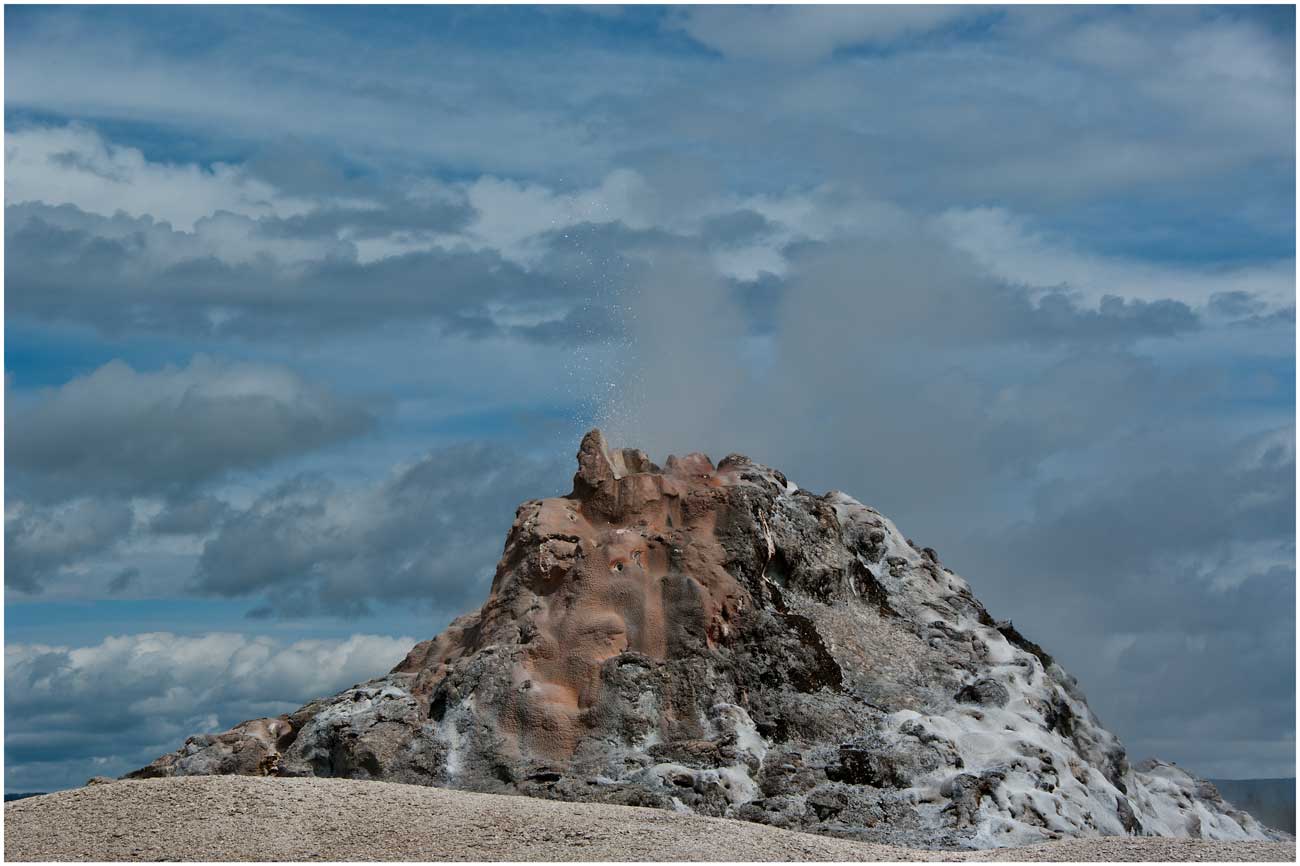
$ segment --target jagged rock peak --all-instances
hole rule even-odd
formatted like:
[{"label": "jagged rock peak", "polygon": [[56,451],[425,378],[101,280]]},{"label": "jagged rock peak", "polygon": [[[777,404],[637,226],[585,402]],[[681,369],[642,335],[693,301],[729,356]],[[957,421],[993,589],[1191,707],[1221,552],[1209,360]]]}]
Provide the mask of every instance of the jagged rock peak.
[{"label": "jagged rock peak", "polygon": [[391,673],[273,719],[248,721],[223,734],[201,735],[130,776],[224,773],[341,776],[656,807],[751,820],[793,829],[913,846],[992,847],[1074,836],[1141,834],[1233,839],[1268,838],[1270,831],[1222,800],[1212,786],[1166,763],[1131,766],[1122,745],[1093,715],[1076,683],[1049,654],[1007,622],[996,621],[933,549],[916,546],[879,512],[838,491],[817,496],[792,485],[781,473],[734,454],[715,465],[702,453],[667,459],[661,469],[640,449],[611,449],[598,429],[582,438],[572,494],[520,505],[484,605],[413,649]]},{"label": "jagged rock peak", "polygon": [[599,429],[593,429],[586,434],[581,442],[577,456],[579,468],[575,478],[575,491],[598,488],[602,482],[620,479],[633,473],[660,473],[660,468],[653,463],[642,450],[629,448],[610,450],[603,434]]}]

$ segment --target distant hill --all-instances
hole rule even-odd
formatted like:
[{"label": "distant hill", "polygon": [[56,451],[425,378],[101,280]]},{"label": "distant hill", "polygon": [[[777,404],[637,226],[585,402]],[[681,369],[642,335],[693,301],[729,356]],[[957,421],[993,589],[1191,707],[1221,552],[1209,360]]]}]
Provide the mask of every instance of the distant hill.
[{"label": "distant hill", "polygon": [[8,802],[36,796],[40,796],[47,792],[27,792],[23,793],[4,794],[4,802]]},{"label": "distant hill", "polygon": [[1245,810],[1262,823],[1273,828],[1285,831],[1294,835],[1296,831],[1296,807],[1295,790],[1296,780],[1292,778],[1276,778],[1278,779],[1211,780],[1225,799],[1237,807]]}]

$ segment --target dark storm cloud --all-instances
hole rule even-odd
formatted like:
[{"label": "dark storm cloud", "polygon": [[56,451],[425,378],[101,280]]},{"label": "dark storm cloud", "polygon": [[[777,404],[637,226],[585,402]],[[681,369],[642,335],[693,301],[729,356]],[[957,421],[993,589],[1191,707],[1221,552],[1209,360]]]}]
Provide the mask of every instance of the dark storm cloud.
[{"label": "dark storm cloud", "polygon": [[264,493],[248,508],[225,521],[217,535],[206,543],[195,575],[195,589],[203,594],[264,599],[254,615],[294,617],[320,611],[350,616],[364,612],[371,603],[423,602],[442,611],[459,612],[482,600],[516,508],[523,500],[565,492],[568,461],[536,460],[497,446],[469,445],[435,451],[371,487],[346,489],[322,477],[299,476]]},{"label": "dark storm cloud", "polygon": [[261,364],[219,362],[200,356],[183,368],[169,366],[155,372],[139,372],[117,360],[89,374],[19,402],[11,400],[6,429],[6,457],[11,493],[48,501],[91,493],[120,496],[183,493],[237,471],[258,467],[356,437],[370,429],[375,419],[368,407],[309,382],[287,368]]}]

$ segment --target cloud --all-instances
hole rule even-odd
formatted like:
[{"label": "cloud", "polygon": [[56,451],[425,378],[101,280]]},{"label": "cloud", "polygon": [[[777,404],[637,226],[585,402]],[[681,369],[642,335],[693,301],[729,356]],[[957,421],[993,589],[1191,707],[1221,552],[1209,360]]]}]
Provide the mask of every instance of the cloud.
[{"label": "cloud", "polygon": [[[1204,10],[1209,14],[1166,18],[1142,9],[1136,16],[1102,17],[1084,16],[1056,33],[1062,54],[1111,74],[1136,80],[1144,95],[1154,102],[1197,118],[1198,133],[1221,134],[1226,126],[1235,126],[1239,137],[1249,148],[1273,138],[1287,125],[1285,105],[1294,101],[1294,45],[1279,32],[1272,32],[1263,22],[1235,13]],[[1218,107],[1212,116],[1198,110],[1208,99]],[[1144,22],[1173,24],[1160,32],[1140,25]]]},{"label": "cloud", "polygon": [[[356,331],[414,318],[425,320],[445,334],[553,339],[557,329],[579,340],[609,340],[619,329],[595,314],[627,288],[630,269],[651,249],[687,239],[707,249],[717,272],[743,283],[786,278],[800,245],[810,242],[907,240],[936,233],[942,243],[967,253],[995,277],[1036,289],[1031,299],[1048,293],[1067,294],[1077,303],[1092,307],[1113,296],[1172,313],[1168,300],[1202,307],[1215,295],[1244,291],[1274,311],[1290,307],[1295,275],[1289,259],[1213,268],[1166,264],[1094,253],[1046,235],[1028,217],[1001,207],[948,208],[935,218],[865,194],[851,185],[821,185],[774,194],[671,189],[658,174],[619,168],[594,185],[570,190],[489,176],[451,184],[424,177],[396,194],[368,184],[365,198],[325,197],[291,215],[237,213],[221,210],[198,217],[187,231],[145,215],[100,216],[83,209],[94,201],[68,183],[52,185],[48,203],[11,204],[5,209],[9,314],[56,321],[81,320],[109,333],[151,332],[258,340],[273,336]],[[201,171],[200,167],[143,162],[148,171]],[[56,138],[68,131],[53,128],[31,131]]]},{"label": "cloud", "polygon": [[141,571],[137,568],[129,567],[123,569],[110,581],[108,589],[110,593],[121,593],[138,580]]},{"label": "cloud", "polygon": [[257,598],[263,602],[253,615],[294,617],[323,612],[344,615],[364,614],[371,604],[424,602],[441,611],[459,613],[483,600],[515,509],[524,500],[567,492],[566,478],[570,461],[540,460],[489,445],[467,445],[438,450],[396,470],[375,485],[345,488],[320,476],[299,476],[265,491],[246,509],[228,518],[204,548],[196,569],[194,588],[198,593],[235,598]]},{"label": "cloud", "polygon": [[1295,564],[1295,430],[1290,426],[1220,444],[1152,448],[1140,469],[1091,481],[1084,477],[1043,487],[1031,516],[958,543],[978,593],[1001,616],[1012,616],[1052,639],[1051,651],[1082,679],[1095,709],[1127,739],[1137,757],[1156,754],[1218,777],[1270,776],[1293,760],[1294,742],[1283,737],[1294,722]]},{"label": "cloud", "polygon": [[238,336],[248,339],[356,330],[419,317],[447,332],[486,335],[512,333],[511,327],[494,319],[493,310],[505,306],[540,305],[563,317],[574,305],[573,290],[551,275],[531,274],[492,251],[418,246],[361,262],[352,240],[287,238],[286,223],[265,224],[225,214],[201,221],[195,234],[180,233],[146,218],[99,218],[71,208],[31,205],[7,207],[6,307],[10,313],[51,321],[86,321],[107,332],[157,332],[194,336]]},{"label": "cloud", "polygon": [[923,6],[840,6],[804,7],[706,6],[690,8],[678,23],[692,38],[730,58],[782,62],[808,62],[826,58],[840,48],[861,45],[881,45],[936,30],[980,11],[971,7],[927,5]]},{"label": "cloud", "polygon": [[549,250],[546,241],[568,227],[616,222],[633,229],[645,229],[655,224],[653,190],[637,172],[617,168],[591,188],[563,194],[538,183],[522,183],[485,175],[464,186],[464,194],[476,213],[466,231],[466,240],[474,247],[498,251],[505,258],[525,266],[536,263]]},{"label": "cloud", "polygon": [[[1193,311],[1181,300],[1165,297],[1154,301],[1125,299],[1122,290],[1102,295],[1098,303],[1041,283],[1011,282],[951,246],[922,236],[912,238],[805,246],[800,256],[786,297],[786,318],[810,329],[823,327],[847,337],[849,327],[877,329],[877,340],[909,339],[924,334],[951,343],[1128,341],[1141,336],[1170,335],[1197,329],[1199,323]],[[853,318],[830,323],[814,322],[825,310],[851,310]]]},{"label": "cloud", "polygon": [[197,355],[186,367],[167,366],[155,372],[139,372],[119,360],[23,401],[11,399],[6,431],[6,464],[11,474],[10,493],[46,500],[95,494],[123,496],[184,493],[238,471],[261,467],[279,459],[299,455],[353,438],[369,430],[375,418],[367,407],[307,381],[288,368],[264,364],[223,362]]},{"label": "cloud", "polygon": [[[1088,10],[1075,14],[937,7],[753,9],[692,9],[680,20],[723,43],[734,33],[740,50],[812,57],[859,41],[878,49],[815,64],[725,63],[684,48],[650,26],[635,39],[618,20],[576,28],[540,27],[530,10],[486,9],[460,13],[454,29],[430,9],[396,13],[382,31],[390,49],[382,59],[365,50],[365,34],[344,20],[295,11],[192,12],[146,26],[124,12],[53,10],[30,13],[8,33],[8,101],[13,109],[163,125],[177,137],[210,141],[228,151],[251,141],[292,139],[346,153],[354,164],[399,174],[435,167],[447,174],[588,183],[613,170],[669,161],[687,189],[706,183],[780,190],[792,184],[857,183],[883,196],[932,208],[993,203],[1072,214],[1088,203],[1107,202],[1139,225],[1178,220],[1192,202],[1234,224],[1262,213],[1282,225],[1279,242],[1295,234],[1287,190],[1293,180],[1294,58],[1285,33],[1223,10]],[[199,56],[175,53],[173,34],[202,20],[211,48]],[[1062,49],[1099,24],[1123,36],[1109,36],[1063,59]],[[428,55],[441,58],[436,73],[417,61]],[[1101,61],[1114,56],[1140,59],[1117,67]],[[950,18],[974,15],[972,27]]]},{"label": "cloud", "polygon": [[221,522],[231,514],[231,508],[226,502],[211,496],[201,496],[191,500],[166,503],[163,509],[150,520],[148,527],[150,532],[160,535],[203,535],[217,527]]},{"label": "cloud", "polygon": [[[361,164],[383,163],[394,157],[437,152],[447,161],[469,169],[488,158],[509,171],[552,166],[558,153],[572,166],[608,151],[591,138],[581,119],[555,119],[542,96],[562,94],[577,102],[589,88],[564,71],[505,56],[491,76],[474,59],[486,51],[429,25],[430,12],[396,14],[385,37],[391,50],[362,61],[358,34],[344,22],[279,10],[250,9],[225,15],[200,12],[141,27],[133,16],[63,15],[26,17],[6,43],[7,56],[25,55],[6,78],[9,104],[101,118],[127,115],[137,120],[171,117],[170,129],[202,129],[206,138],[347,143]],[[175,51],[180,36],[197,26],[221,48],[196,55]],[[58,73],[41,75],[41,58],[57,53],[65,61]],[[442,58],[435,76],[423,74],[420,60],[432,54]],[[286,42],[286,27],[296,38]]]},{"label": "cloud", "polygon": [[[404,188],[387,188],[368,178],[352,179],[324,163],[315,149],[287,146],[266,149],[244,163],[167,162],[146,157],[141,150],[111,141],[91,127],[72,122],[66,125],[22,125],[6,135],[7,167],[5,199],[14,214],[41,213],[66,228],[88,224],[99,225],[106,235],[122,239],[141,234],[155,256],[168,257],[163,238],[184,246],[182,257],[211,255],[228,262],[247,262],[266,255],[285,263],[354,253],[353,240],[363,241],[396,233],[444,233],[464,226],[474,211],[459,187],[426,181]],[[107,220],[75,222],[76,211]]]},{"label": "cloud", "polygon": [[192,229],[199,220],[222,211],[251,217],[300,215],[310,207],[309,201],[280,195],[275,188],[251,175],[238,164],[216,163],[206,168],[193,163],[168,164],[148,160],[139,149],[109,142],[91,128],[74,124],[60,127],[30,126],[5,131],[5,203],[43,202],[57,204],[74,201],[83,211],[109,218],[120,212],[135,217],[148,217],[170,223],[180,229]]},{"label": "cloud", "polygon": [[1295,267],[1292,259],[1210,268],[1097,255],[1073,248],[1071,244],[1039,233],[1023,218],[998,207],[948,210],[937,219],[937,229],[958,249],[970,254],[982,265],[1007,281],[1036,287],[1065,289],[1092,304],[1108,295],[1147,301],[1174,299],[1201,308],[1225,293],[1242,293],[1270,310],[1295,308]]},{"label": "cloud", "polygon": [[83,498],[57,506],[44,508],[10,498],[6,503],[5,526],[5,584],[7,588],[29,593],[39,592],[45,583],[70,567],[104,553],[122,540],[132,527],[134,513],[126,503]]},{"label": "cloud", "polygon": [[81,785],[91,774],[117,775],[143,765],[195,733],[220,731],[246,719],[287,712],[310,700],[383,673],[397,663],[415,642],[413,638],[357,634],[342,640],[304,640],[288,643],[269,637],[217,632],[190,636],[159,632],[108,637],[95,646],[75,647],[9,643],[5,646],[6,790],[48,790]]}]

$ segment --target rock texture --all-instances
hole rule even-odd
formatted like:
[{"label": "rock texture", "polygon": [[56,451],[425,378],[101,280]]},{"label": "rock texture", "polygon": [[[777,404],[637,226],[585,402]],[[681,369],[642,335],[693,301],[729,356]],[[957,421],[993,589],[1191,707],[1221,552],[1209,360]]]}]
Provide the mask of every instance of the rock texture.
[{"label": "rock texture", "polygon": [[998,862],[1005,861],[1233,861],[1296,862],[1295,842],[1229,842],[1152,838],[1074,839],[1016,849],[934,852],[791,832],[755,824],[616,805],[562,802],[347,779],[210,776],[120,782],[115,785],[64,791],[4,805],[4,861],[47,861],[327,861],[531,861],[535,862],[676,861]]},{"label": "rock texture", "polygon": [[1132,767],[1121,744],[1094,717],[1076,683],[1045,651],[1006,622],[997,622],[932,549],[914,546],[886,517],[840,492],[810,495],[776,472],[735,454],[715,465],[702,453],[669,459],[661,469],[638,449],[611,450],[597,430],[582,441],[572,494],[520,506],[485,605],[414,649],[391,673],[276,719],[253,720],[222,734],[199,736],[129,777],[219,774],[351,777],[561,799],[659,807],[868,841],[916,847],[1001,847],[1070,837],[1152,835],[1228,840],[1269,839],[1273,833],[1222,800],[1212,786],[1162,762]]}]

